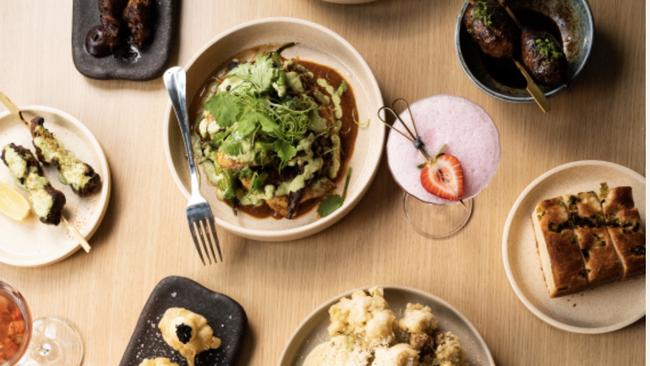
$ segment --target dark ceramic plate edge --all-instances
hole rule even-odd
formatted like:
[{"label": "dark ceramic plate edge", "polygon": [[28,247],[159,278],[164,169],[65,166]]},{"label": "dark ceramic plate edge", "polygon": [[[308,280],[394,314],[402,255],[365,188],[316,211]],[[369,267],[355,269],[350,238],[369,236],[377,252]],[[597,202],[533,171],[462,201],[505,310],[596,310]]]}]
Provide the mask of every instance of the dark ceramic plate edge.
[{"label": "dark ceramic plate edge", "polygon": [[[216,295],[230,304],[239,313],[238,318],[241,329],[241,333],[232,344],[228,345],[232,347],[232,352],[233,356],[226,365],[236,365],[240,357],[240,352],[248,332],[248,323],[247,316],[243,308],[237,301],[226,295],[209,289],[197,282],[187,278],[179,276],[168,276],[159,281],[153,289],[143,307],[137,321],[122,358],[119,364],[121,366],[133,366],[138,364],[141,360],[136,360],[139,353],[138,346],[138,340],[145,328],[153,310],[160,298],[160,294],[164,294],[169,287],[170,291],[180,283],[190,286],[208,295]],[[221,347],[227,346],[227,339],[220,337],[222,341]],[[157,354],[147,354],[145,357],[166,356]],[[211,325],[215,321],[207,316],[206,317]],[[214,326],[215,331],[215,335],[219,336]],[[197,366],[202,365],[198,361]]]},{"label": "dark ceramic plate edge", "polygon": [[95,1],[79,0],[73,0],[73,9],[71,41],[72,58],[76,69],[83,75],[90,78],[101,80],[124,80],[143,81],[155,79],[161,75],[170,57],[172,45],[176,33],[179,16],[178,12],[180,8],[178,0],[155,0],[159,10],[156,29],[151,44],[141,52],[141,59],[132,64],[124,63],[111,55],[103,58],[96,58],[87,53],[85,46],[85,37],[90,26],[85,24],[99,24],[99,14]]}]

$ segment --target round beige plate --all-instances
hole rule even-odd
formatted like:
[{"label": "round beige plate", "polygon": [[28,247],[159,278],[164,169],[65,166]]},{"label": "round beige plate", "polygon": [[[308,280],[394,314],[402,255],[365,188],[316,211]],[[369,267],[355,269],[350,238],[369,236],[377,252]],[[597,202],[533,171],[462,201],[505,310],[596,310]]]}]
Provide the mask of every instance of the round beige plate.
[{"label": "round beige plate", "polygon": [[[490,366],[495,364],[489,349],[482,337],[469,321],[459,312],[440,298],[418,290],[399,286],[381,286],[384,290],[384,296],[399,319],[407,303],[418,303],[429,306],[439,322],[439,327],[446,331],[451,331],[459,337],[466,358],[471,366]],[[306,357],[315,346],[329,339],[327,328],[329,324],[328,309],[341,298],[352,294],[356,289],[338,295],[325,303],[308,316],[293,335],[285,348],[280,361],[280,366],[300,366]]]},{"label": "round beige plate", "polygon": [[[42,106],[27,106],[20,108],[30,114],[42,116],[45,120],[45,126],[52,131],[65,147],[75,153],[79,158],[92,166],[102,178],[102,190],[86,198],[80,198],[67,186],[60,183],[58,179],[58,173],[54,167],[44,168],[46,175],[54,187],[66,195],[64,214],[68,221],[78,229],[88,240],[99,226],[108,205],[110,190],[110,174],[107,161],[100,145],[90,131],[76,118],[66,113],[53,108]],[[0,262],[15,266],[28,267],[42,266],[62,260],[80,248],[79,244],[75,241],[62,224],[55,226],[42,224],[32,213],[24,222],[16,222],[0,214]],[[0,113],[0,148],[11,142],[24,146],[33,151],[30,132],[23,123],[8,112]],[[14,181],[5,165],[0,162],[0,180],[11,185]],[[17,188],[22,193],[27,197],[25,192]]]},{"label": "round beige plate", "polygon": [[635,203],[639,211],[643,222],[645,222],[645,178],[631,169],[613,163],[601,161],[578,161],[561,165],[543,174],[528,185],[520,195],[513,206],[505,223],[502,246],[502,253],[505,270],[511,286],[523,304],[535,315],[552,326],[569,332],[595,334],[615,331],[633,323],[645,315],[645,276],[584,291],[579,293],[553,299],[548,296],[536,249],[536,243],[531,218],[534,208],[539,201],[561,195],[592,190],[598,192],[601,182],[607,182],[610,187],[626,185],[632,187]]},{"label": "round beige plate", "polygon": [[[331,30],[320,25],[301,19],[279,17],[258,19],[238,25],[216,36],[186,67],[188,101],[195,95],[205,81],[223,64],[242,51],[265,45],[281,45],[291,41],[298,44],[284,51],[283,55],[288,58],[297,57],[329,66],[335,69],[346,78],[355,96],[359,118],[365,124],[359,128],[349,166],[352,170],[347,197],[342,207],[326,217],[320,218],[315,209],[294,219],[256,218],[243,213],[236,215],[230,206],[216,198],[216,191],[203,176],[201,187],[202,193],[211,205],[217,225],[240,236],[261,241],[284,241],[297,239],[312,235],[334,224],[352,210],[370,186],[382,156],[385,128],[377,117],[377,110],[384,104],[378,84],[366,62],[350,43]],[[178,125],[170,105],[165,116],[163,129],[165,154],[173,178],[182,193],[189,199],[189,174]],[[337,193],[341,194],[344,184],[338,184]]]}]

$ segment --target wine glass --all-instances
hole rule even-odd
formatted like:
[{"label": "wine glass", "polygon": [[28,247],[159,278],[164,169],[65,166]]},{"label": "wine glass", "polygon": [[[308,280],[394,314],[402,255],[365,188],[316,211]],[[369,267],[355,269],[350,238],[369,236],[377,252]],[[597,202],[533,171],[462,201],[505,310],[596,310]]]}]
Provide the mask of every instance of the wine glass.
[{"label": "wine glass", "polygon": [[83,358],[83,341],[78,331],[68,322],[58,317],[45,317],[36,319],[32,322],[31,314],[24,298],[20,293],[5,282],[0,281],[0,366],[80,366]]},{"label": "wine glass", "polygon": [[[397,99],[390,107],[383,107],[380,111],[380,119],[382,110],[392,113],[396,121],[392,124],[386,147],[389,168],[395,180],[404,192],[402,203],[403,214],[415,231],[428,238],[441,239],[450,237],[462,230],[470,220],[474,206],[473,199],[487,186],[497,169],[500,158],[499,134],[489,115],[479,106],[465,98],[447,95],[436,95],[418,101],[411,105],[403,99]],[[440,153],[452,155],[459,161],[463,172],[463,195],[456,200],[444,199],[429,192],[422,184],[421,170],[424,163],[438,157]],[[402,112],[396,111],[399,104],[404,104]]]}]

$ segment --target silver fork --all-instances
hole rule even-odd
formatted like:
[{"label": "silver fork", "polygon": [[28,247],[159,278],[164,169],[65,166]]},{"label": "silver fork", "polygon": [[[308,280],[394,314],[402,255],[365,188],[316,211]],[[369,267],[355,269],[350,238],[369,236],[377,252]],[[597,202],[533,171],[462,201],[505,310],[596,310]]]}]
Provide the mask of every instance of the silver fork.
[{"label": "silver fork", "polygon": [[[183,68],[176,66],[165,71],[163,79],[179,124],[188,161],[191,183],[191,196],[187,205],[186,214],[193,242],[203,264],[207,264],[203,255],[208,258],[210,264],[223,260],[215,226],[213,214],[209,205],[200,192],[199,180],[193,155],[186,99],[186,74]],[[215,246],[217,255],[215,255]]]}]

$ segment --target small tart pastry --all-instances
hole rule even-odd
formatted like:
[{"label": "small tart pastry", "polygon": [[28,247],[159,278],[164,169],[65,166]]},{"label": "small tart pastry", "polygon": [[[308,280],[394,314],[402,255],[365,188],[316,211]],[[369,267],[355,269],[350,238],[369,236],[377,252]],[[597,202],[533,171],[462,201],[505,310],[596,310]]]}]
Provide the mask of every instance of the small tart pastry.
[{"label": "small tart pastry", "polygon": [[196,355],[206,350],[218,348],[221,344],[221,340],[213,335],[213,331],[205,318],[200,315],[183,308],[168,308],[159,323],[159,328],[166,343],[188,360],[188,366],[194,366],[194,360]]},{"label": "small tart pastry", "polygon": [[145,359],[138,365],[141,366],[180,366],[176,363],[171,361],[170,359],[161,357],[160,358],[150,359]]}]

